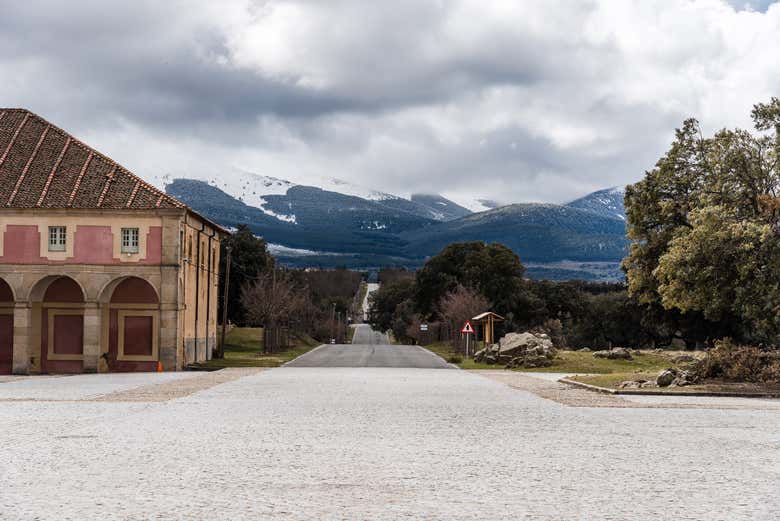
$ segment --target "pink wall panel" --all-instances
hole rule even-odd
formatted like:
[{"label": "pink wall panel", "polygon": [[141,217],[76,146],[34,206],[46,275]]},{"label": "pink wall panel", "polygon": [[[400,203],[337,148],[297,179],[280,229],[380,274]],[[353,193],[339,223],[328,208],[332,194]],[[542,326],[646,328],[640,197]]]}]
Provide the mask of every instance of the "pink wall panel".
[{"label": "pink wall panel", "polygon": [[0,262],[7,263],[37,263],[46,262],[46,259],[40,258],[40,237],[37,225],[12,225],[7,225],[4,237],[4,254],[0,258]]},{"label": "pink wall panel", "polygon": [[[113,235],[110,226],[79,225],[76,229],[73,240],[73,256],[63,261],[49,260],[44,257],[40,257],[40,233],[36,225],[10,225],[6,227],[4,238],[4,253],[0,258],[0,263],[36,264],[121,264],[122,260],[113,256]],[[162,263],[162,226],[151,226],[146,238],[147,245],[145,257],[140,259],[139,263],[156,265]]]},{"label": "pink wall panel", "polygon": [[89,226],[79,225],[76,230],[74,245],[74,256],[68,259],[68,263],[99,264],[111,264],[115,262],[113,255],[113,237],[110,226]]},{"label": "pink wall panel", "polygon": [[162,227],[156,226],[149,227],[149,232],[147,235],[147,251],[146,258],[141,261],[144,264],[160,264],[162,261]]}]

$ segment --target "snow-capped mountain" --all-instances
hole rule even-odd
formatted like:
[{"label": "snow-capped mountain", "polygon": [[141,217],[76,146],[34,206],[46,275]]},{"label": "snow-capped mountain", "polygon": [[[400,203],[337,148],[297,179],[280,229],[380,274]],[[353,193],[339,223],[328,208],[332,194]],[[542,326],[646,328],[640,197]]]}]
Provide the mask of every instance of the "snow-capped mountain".
[{"label": "snow-capped mountain", "polygon": [[317,183],[312,185],[323,190],[361,198],[366,200],[377,201],[404,199],[398,196],[374,190],[364,187],[336,178],[323,178]]},{"label": "snow-capped mountain", "polygon": [[412,194],[411,201],[422,205],[432,210],[435,220],[440,221],[446,221],[469,215],[472,211],[438,194]]},{"label": "snow-capped mountain", "polygon": [[[301,202],[300,197],[312,190],[319,190],[326,193],[355,198],[363,201],[344,201],[348,208],[356,206],[362,207],[364,202],[374,203],[391,212],[400,212],[435,221],[446,221],[468,214],[472,212],[439,195],[415,195],[408,199],[403,197],[375,190],[333,177],[323,178],[315,183],[297,184],[284,179],[256,174],[242,169],[232,168],[217,176],[197,180],[216,188],[247,205],[258,209],[264,213],[281,221],[294,224],[298,221],[297,212]],[[365,221],[364,229],[382,230],[388,228],[389,224],[379,215],[376,219]],[[151,180],[155,185],[164,190],[176,180],[169,176],[163,176]],[[319,198],[324,199],[332,196],[322,194]]]},{"label": "snow-capped mountain", "polygon": [[624,204],[625,189],[625,185],[597,191],[575,200],[567,204],[567,206],[591,211],[603,216],[613,218],[617,218],[626,221],[626,216]]},{"label": "snow-capped mountain", "polygon": [[529,275],[547,278],[584,278],[594,280],[620,277],[618,264],[626,249],[623,189],[615,188],[597,191],[567,204],[519,204],[499,206],[490,201],[454,201],[441,195],[417,194],[407,198],[369,189],[336,179],[325,179],[317,186],[300,185],[281,179],[239,171],[233,171],[211,179],[201,180],[163,178],[157,181],[166,187],[166,191],[217,222],[229,227],[246,224],[269,243],[281,263],[298,266],[346,266],[360,268],[392,265],[417,267],[450,242],[479,240],[506,244],[519,254],[523,261],[531,263]]}]

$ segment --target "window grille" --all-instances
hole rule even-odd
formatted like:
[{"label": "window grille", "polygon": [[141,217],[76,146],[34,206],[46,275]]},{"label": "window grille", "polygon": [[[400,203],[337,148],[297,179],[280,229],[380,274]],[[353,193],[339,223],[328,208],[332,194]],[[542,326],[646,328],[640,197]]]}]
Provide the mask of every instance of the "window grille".
[{"label": "window grille", "polygon": [[66,251],[66,227],[62,226],[50,226],[49,229],[49,251]]},{"label": "window grille", "polygon": [[121,233],[122,237],[121,252],[124,253],[138,253],[139,249],[139,228],[122,228]]}]

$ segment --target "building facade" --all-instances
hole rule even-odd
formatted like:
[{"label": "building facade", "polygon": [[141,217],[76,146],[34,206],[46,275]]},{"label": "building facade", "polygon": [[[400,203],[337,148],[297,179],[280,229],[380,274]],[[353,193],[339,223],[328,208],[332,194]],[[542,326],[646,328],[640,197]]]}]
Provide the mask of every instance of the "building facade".
[{"label": "building facade", "polygon": [[23,109],[0,109],[0,374],[61,373],[135,371],[179,370],[188,364],[209,359],[216,345],[219,244],[228,232],[37,115]]}]

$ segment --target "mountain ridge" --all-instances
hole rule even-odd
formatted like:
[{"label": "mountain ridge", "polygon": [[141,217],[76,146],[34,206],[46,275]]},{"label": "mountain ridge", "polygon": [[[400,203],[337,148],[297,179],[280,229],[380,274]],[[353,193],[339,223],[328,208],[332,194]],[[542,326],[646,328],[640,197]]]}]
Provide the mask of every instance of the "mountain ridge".
[{"label": "mountain ridge", "polygon": [[254,233],[265,238],[274,249],[281,263],[296,266],[331,267],[341,265],[358,268],[400,265],[415,269],[449,243],[476,240],[504,243],[518,253],[523,261],[534,265],[528,272],[544,277],[570,277],[577,272],[583,278],[619,277],[618,262],[626,254],[625,217],[620,187],[597,191],[565,204],[541,203],[516,203],[476,213],[438,194],[413,194],[409,199],[344,183],[326,185],[330,188],[342,187],[347,194],[312,186],[298,185],[281,179],[254,175],[248,179],[222,181],[234,194],[227,193],[214,182],[190,179],[166,180],[166,191],[202,213],[227,227],[247,223]]}]

